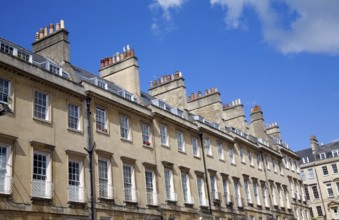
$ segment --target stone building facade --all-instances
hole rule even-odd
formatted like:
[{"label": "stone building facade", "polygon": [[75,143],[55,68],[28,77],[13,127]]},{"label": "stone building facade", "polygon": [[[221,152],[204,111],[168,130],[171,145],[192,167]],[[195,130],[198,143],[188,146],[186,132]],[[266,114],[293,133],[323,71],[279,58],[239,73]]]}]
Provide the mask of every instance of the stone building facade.
[{"label": "stone building facade", "polygon": [[223,105],[218,89],[213,88],[187,96],[183,76],[179,71],[151,82],[149,93],[140,91],[138,61],[133,49],[128,46],[122,52],[101,60],[99,76],[74,65],[70,61],[70,46],[67,32],[62,21],[57,24],[38,30],[32,52],[5,39],[0,38],[0,150],[0,215],[7,219],[88,219],[92,217],[99,220],[114,219],[175,219],[179,220],[194,219],[281,219],[310,219],[306,204],[304,188],[300,178],[298,162],[300,158],[281,139],[279,127],[276,123],[266,125],[259,105],[251,109],[251,121],[247,123],[243,106],[239,99]]},{"label": "stone building facade", "polygon": [[317,138],[315,136],[311,136],[310,143],[310,147],[296,152],[300,158],[301,176],[304,183],[306,199],[311,217],[318,219],[339,219],[339,175],[338,171],[339,161],[339,141],[327,144],[319,145]]}]

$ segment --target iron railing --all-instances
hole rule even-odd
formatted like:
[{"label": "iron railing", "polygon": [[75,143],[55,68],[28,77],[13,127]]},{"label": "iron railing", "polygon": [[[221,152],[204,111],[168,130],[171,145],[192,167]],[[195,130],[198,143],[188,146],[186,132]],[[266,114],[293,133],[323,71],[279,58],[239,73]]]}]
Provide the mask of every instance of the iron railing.
[{"label": "iron railing", "polygon": [[194,197],[190,196],[186,196],[186,198],[184,198],[184,203],[186,204],[190,204],[190,205],[194,204]]},{"label": "iron railing", "polygon": [[52,182],[48,182],[43,180],[33,180],[32,183],[32,197],[39,198],[51,199],[53,195],[54,187],[54,186]]},{"label": "iron railing", "polygon": [[114,199],[115,191],[115,187],[111,186],[113,185],[107,184],[98,184],[99,197],[105,199]]},{"label": "iron railing", "polygon": [[238,196],[235,197],[236,202],[238,209],[240,206],[240,208],[244,207],[244,202],[242,197]]},{"label": "iron railing", "polygon": [[12,177],[10,176],[0,176],[0,194],[11,194],[13,190],[13,186],[14,182]]},{"label": "iron railing", "polygon": [[202,207],[208,207],[209,205],[208,199],[204,198],[199,198],[199,205]]},{"label": "iron railing", "polygon": [[150,205],[157,206],[159,203],[159,194],[156,192],[146,192],[147,203]]},{"label": "iron railing", "polygon": [[72,202],[84,203],[86,200],[86,196],[85,189],[84,187],[69,185],[68,190],[69,201]]},{"label": "iron railing", "polygon": [[177,194],[174,192],[165,192],[167,202],[168,201],[177,201]]},{"label": "iron railing", "polygon": [[137,197],[138,191],[137,193],[136,189],[132,188],[125,188],[123,189],[124,195],[124,201],[127,202],[137,202]]},{"label": "iron railing", "polygon": [[221,200],[221,193],[218,192],[214,190],[213,189],[211,193],[212,197],[212,200],[215,202],[220,202]]}]

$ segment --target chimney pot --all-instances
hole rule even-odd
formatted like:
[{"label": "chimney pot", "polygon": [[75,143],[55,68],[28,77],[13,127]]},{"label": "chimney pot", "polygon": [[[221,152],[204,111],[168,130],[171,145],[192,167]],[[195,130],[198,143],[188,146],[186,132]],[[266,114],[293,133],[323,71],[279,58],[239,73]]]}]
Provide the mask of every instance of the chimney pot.
[{"label": "chimney pot", "polygon": [[131,55],[132,57],[135,56],[134,49],[131,49]]},{"label": "chimney pot", "polygon": [[59,31],[60,29],[60,24],[58,23],[56,23],[56,31]]},{"label": "chimney pot", "polygon": [[252,112],[256,112],[261,111],[261,107],[257,105],[253,107],[251,112],[254,113]]},{"label": "chimney pot", "polygon": [[54,31],[54,25],[52,22],[49,26],[49,32],[51,35]]},{"label": "chimney pot", "polygon": [[105,58],[105,66],[108,66],[109,64],[109,58]]},{"label": "chimney pot", "polygon": [[100,64],[101,62],[101,68],[104,68],[105,67],[105,63],[104,59],[101,59]]},{"label": "chimney pot", "polygon": [[48,34],[48,28],[46,26],[44,29],[44,36],[45,38]]},{"label": "chimney pot", "polygon": [[60,28],[63,29],[65,28],[64,21],[65,20],[60,20]]},{"label": "chimney pot", "polygon": [[35,36],[35,40],[39,40],[39,32],[36,32]]},{"label": "chimney pot", "polygon": [[109,57],[109,65],[113,64],[112,63],[112,57]]}]

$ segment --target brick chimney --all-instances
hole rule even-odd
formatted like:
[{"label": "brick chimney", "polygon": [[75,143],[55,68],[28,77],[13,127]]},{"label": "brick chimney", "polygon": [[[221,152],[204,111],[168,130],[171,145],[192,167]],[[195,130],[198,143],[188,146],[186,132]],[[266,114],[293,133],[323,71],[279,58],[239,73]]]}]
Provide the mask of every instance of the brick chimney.
[{"label": "brick chimney", "polygon": [[251,121],[249,125],[250,131],[253,135],[259,138],[265,139],[266,141],[267,137],[267,136],[265,132],[264,123],[263,113],[260,106],[256,105],[251,109],[250,118],[251,116]]},{"label": "brick chimney", "polygon": [[240,99],[237,99],[233,101],[225,104],[223,105],[223,109],[222,118],[225,126],[232,127],[239,129],[245,132],[247,131],[247,124],[246,117],[244,113],[244,109]]},{"label": "brick chimney", "polygon": [[187,110],[191,113],[203,116],[205,119],[211,122],[222,123],[222,110],[223,106],[222,105],[221,96],[217,88],[212,88],[205,90],[205,91],[204,95],[200,90],[198,93],[193,93],[188,97]]},{"label": "brick chimney", "polygon": [[151,82],[149,90],[149,94],[154,97],[162,100],[171,105],[180,109],[186,109],[187,107],[186,94],[186,88],[184,83],[184,79],[181,72],[177,71],[173,74],[167,75],[165,75],[156,80],[152,81]]},{"label": "brick chimney", "polygon": [[314,156],[315,159],[316,157],[316,155],[318,151],[319,146],[318,141],[315,135],[311,135],[310,139],[310,143],[312,151],[312,153]]},{"label": "brick chimney", "polygon": [[116,54],[111,57],[108,57],[101,59],[101,65],[99,71],[101,77],[118,85],[125,89],[129,92],[138,96],[140,96],[140,90],[139,71],[138,60],[134,53],[134,49],[130,49],[129,45],[125,46],[122,53],[117,52]]},{"label": "brick chimney", "polygon": [[68,37],[69,32],[65,28],[63,19],[54,26],[54,24],[50,24],[49,27],[40,28],[39,32],[35,33],[35,40],[32,44],[34,53],[44,56],[46,56],[57,62],[59,65],[63,65],[65,63],[70,63],[70,47]]}]

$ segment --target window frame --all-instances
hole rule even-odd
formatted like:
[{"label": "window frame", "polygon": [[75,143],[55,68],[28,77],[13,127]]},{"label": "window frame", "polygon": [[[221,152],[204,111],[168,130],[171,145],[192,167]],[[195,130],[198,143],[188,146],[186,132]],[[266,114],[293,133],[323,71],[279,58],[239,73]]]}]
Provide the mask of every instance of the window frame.
[{"label": "window frame", "polygon": [[[3,88],[0,91],[0,97],[3,97],[0,99],[0,103],[3,103],[8,105],[9,107],[11,103],[10,103],[12,91],[12,84],[11,80],[5,79],[7,78],[0,77],[0,81],[1,79],[5,84],[7,81],[8,86],[7,84],[7,93],[6,95],[5,91],[6,93],[5,88],[6,90],[5,86],[0,84],[0,88]],[[6,99],[7,99],[7,101],[3,100]]]},{"label": "window frame", "polygon": [[142,137],[142,141],[143,145],[150,146],[151,144],[151,129],[149,124],[147,123],[141,122],[141,127]]},{"label": "window frame", "polygon": [[159,127],[160,131],[160,137],[161,145],[164,146],[168,147],[169,146],[168,133],[167,126],[166,126],[162,124],[161,123]]},{"label": "window frame", "polygon": [[192,140],[192,144],[193,156],[196,157],[200,158],[200,152],[198,138],[194,137],[192,137],[191,142]]},{"label": "window frame", "polygon": [[[12,171],[13,161],[12,149],[11,145],[0,143],[0,152],[2,155],[2,149],[6,149],[6,154],[3,159],[6,161],[2,161],[1,156],[0,159],[0,167],[3,166],[5,167],[0,168],[4,170],[4,176],[3,191],[0,191],[0,194],[11,194],[13,189],[12,183],[13,179],[13,175]],[[8,179],[10,181],[5,181]]]},{"label": "window frame", "polygon": [[[50,98],[48,93],[40,90],[35,90],[34,93],[33,112],[33,118],[38,120],[49,121],[51,120],[50,113]],[[41,95],[46,98],[44,99],[46,100],[42,100],[42,102],[46,102],[41,104],[37,103],[37,98],[42,99],[36,96],[37,95]],[[37,107],[38,108],[40,108],[44,110],[45,111],[38,111]],[[44,117],[42,116],[43,114],[44,116]]]},{"label": "window frame", "polygon": [[184,136],[183,132],[182,132],[178,130],[176,132],[177,144],[179,153],[180,152],[184,152],[186,151],[185,147],[185,143]]},{"label": "window frame", "polygon": [[102,168],[101,170],[100,163],[101,165],[100,161],[106,164],[106,171],[105,171],[107,176],[106,179],[107,183],[106,184],[106,190],[107,194],[101,194],[101,191],[99,190],[98,196],[102,198],[107,198],[112,199],[113,197],[114,192],[113,191],[112,176],[112,172],[111,163],[110,159],[109,159],[102,157],[98,157],[98,167],[97,165],[98,173],[98,180],[99,188],[100,190],[103,184],[104,183],[100,183],[100,179],[103,179],[100,175]]},{"label": "window frame", "polygon": [[203,139],[206,152],[206,155],[209,156],[213,156],[212,148],[211,143],[211,139],[207,137],[206,137]]},{"label": "window frame", "polygon": [[130,121],[128,116],[121,114],[119,118],[120,125],[119,123],[120,131],[120,138],[124,140],[129,140],[130,142],[131,138],[131,134]]},{"label": "window frame", "polygon": [[96,109],[96,131],[107,133],[108,133],[107,122],[107,112],[105,108],[97,106]]},{"label": "window frame", "polygon": [[225,161],[223,160],[225,160],[224,156],[224,152],[222,143],[219,141],[217,141],[217,145],[218,155],[219,160]]},{"label": "window frame", "polygon": [[[80,110],[80,106],[72,103],[68,103],[67,108],[68,112],[67,110],[68,116],[68,128],[74,130],[80,131],[81,130],[80,128],[80,124],[81,118],[80,120],[81,115]],[[70,119],[70,118],[74,120],[76,120],[76,126],[74,127],[70,126],[70,123],[72,123]],[[75,107],[76,111],[76,112],[71,112],[77,114],[75,115],[71,115],[70,112],[71,111],[70,107]],[[75,109],[71,110],[73,111]]]}]

